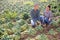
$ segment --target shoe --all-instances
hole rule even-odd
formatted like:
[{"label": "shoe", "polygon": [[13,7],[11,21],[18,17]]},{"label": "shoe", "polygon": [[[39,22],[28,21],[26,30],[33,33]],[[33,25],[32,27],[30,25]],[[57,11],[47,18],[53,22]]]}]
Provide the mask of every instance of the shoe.
[{"label": "shoe", "polygon": [[37,25],[41,24],[37,22]]},{"label": "shoe", "polygon": [[37,27],[35,26],[37,25],[32,25],[33,28]]}]

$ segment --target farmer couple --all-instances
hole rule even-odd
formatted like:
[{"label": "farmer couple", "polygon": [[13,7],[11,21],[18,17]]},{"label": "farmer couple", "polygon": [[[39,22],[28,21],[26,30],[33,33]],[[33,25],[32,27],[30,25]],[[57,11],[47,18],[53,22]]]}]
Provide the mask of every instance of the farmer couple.
[{"label": "farmer couple", "polygon": [[32,17],[31,22],[33,28],[37,26],[35,25],[41,23],[42,27],[44,25],[49,25],[50,24],[52,20],[52,15],[53,17],[51,10],[50,11],[51,6],[50,5],[46,6],[46,8],[44,12],[43,11],[43,16],[40,15],[39,5],[37,4],[34,5],[34,9],[32,9],[30,13],[31,15],[31,19]]}]

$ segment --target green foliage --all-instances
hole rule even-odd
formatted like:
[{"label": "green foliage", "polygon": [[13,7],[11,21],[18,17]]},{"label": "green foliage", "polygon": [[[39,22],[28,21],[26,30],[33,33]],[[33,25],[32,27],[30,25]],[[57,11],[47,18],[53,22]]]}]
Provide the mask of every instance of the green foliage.
[{"label": "green foliage", "polygon": [[57,19],[52,21],[51,24],[52,26],[56,28],[59,27],[60,23],[60,19],[58,17]]},{"label": "green foliage", "polygon": [[16,20],[20,20],[20,18],[18,17],[16,17]]},{"label": "green foliage", "polygon": [[4,31],[1,27],[0,30],[0,39],[3,34]]},{"label": "green foliage", "polygon": [[13,27],[12,30],[13,33],[17,35],[18,33],[18,36],[21,31],[21,28],[19,27]]},{"label": "green foliage", "polygon": [[3,24],[4,23],[1,19],[0,22],[0,24]]},{"label": "green foliage", "polygon": [[60,16],[60,13],[56,13],[58,12],[52,14],[55,16],[53,17]]},{"label": "green foliage", "polygon": [[28,20],[27,18],[27,23],[30,24],[31,22],[31,18],[29,18]]},{"label": "green foliage", "polygon": [[58,27],[58,21],[57,23],[54,19],[51,23],[52,26],[56,28]]},{"label": "green foliage", "polygon": [[49,30],[48,34],[55,35],[58,33],[52,29],[50,30]]},{"label": "green foliage", "polygon": [[28,4],[32,6],[33,4],[34,6],[34,3],[30,1],[26,1],[28,2],[24,2],[24,4]]},{"label": "green foliage", "polygon": [[30,17],[29,16],[26,12],[23,16],[23,19],[26,20]]},{"label": "green foliage", "polygon": [[20,38],[20,36],[13,34],[15,35],[3,35],[1,39],[2,40],[19,40]]},{"label": "green foliage", "polygon": [[[28,32],[27,32],[29,35],[35,35],[36,34],[36,31],[42,31],[43,32],[42,30],[43,30],[43,27],[40,26],[38,26],[35,29],[31,28],[31,26],[27,26],[28,24],[26,24],[26,21],[28,21],[29,25],[31,20],[30,18],[30,10],[32,10],[33,6],[35,3],[38,3],[40,8],[39,9],[42,12],[43,10],[45,10],[45,6],[47,6],[47,4],[51,4],[51,10],[52,10],[52,12],[55,18],[56,16],[60,16],[60,2],[58,4],[56,0],[48,0],[48,1],[46,0],[47,2],[39,2],[44,0],[32,0],[32,3],[31,0],[23,0],[23,1],[19,1],[18,3],[17,0],[14,0],[13,3],[11,3],[12,2],[12,0],[10,1],[9,0],[1,0],[1,5],[0,6],[1,6],[1,9],[0,9],[0,38],[1,38],[1,40],[19,40],[20,39],[20,34],[22,30],[24,32],[27,29]],[[57,28],[60,23],[60,20],[59,21],[56,21],[53,19],[53,21],[52,21],[52,26],[56,27],[57,29],[56,29],[58,32],[60,32],[60,28]],[[44,34],[39,35],[38,40],[48,40],[47,36]],[[51,29],[51,30],[49,30],[49,34],[51,34],[51,35],[55,35],[56,33],[55,31]],[[11,20],[17,20],[16,22],[11,22]],[[24,3],[22,4],[22,2]],[[31,40],[33,40],[32,38]],[[14,2],[14,1],[16,1]],[[29,19],[27,20],[27,19]],[[18,20],[20,20],[18,21]],[[45,0],[44,1],[45,1]]]},{"label": "green foliage", "polygon": [[36,28],[37,32],[38,30],[41,31],[43,30],[43,27],[40,25],[39,24]]},{"label": "green foliage", "polygon": [[4,24],[6,21],[7,20],[3,17],[1,17],[0,20],[0,24]]},{"label": "green foliage", "polygon": [[59,32],[60,32],[60,28],[59,26],[56,30]]},{"label": "green foliage", "polygon": [[8,10],[7,10],[3,12],[5,13],[4,14],[5,18],[10,19],[15,19],[17,17],[17,13],[16,12],[12,12]]},{"label": "green foliage", "polygon": [[11,29],[13,26],[14,25],[10,22],[9,24],[8,22],[8,27]]},{"label": "green foliage", "polygon": [[58,6],[54,6],[54,9],[58,8],[56,7]]},{"label": "green foliage", "polygon": [[35,35],[36,34],[36,30],[31,28],[31,26],[28,30],[28,34],[31,35]]},{"label": "green foliage", "polygon": [[1,33],[0,31],[0,38],[3,34],[2,31]]},{"label": "green foliage", "polygon": [[41,35],[38,35],[36,39],[39,40],[50,40],[46,37],[48,36],[44,34],[39,34]]},{"label": "green foliage", "polygon": [[2,25],[4,27],[2,28],[8,29],[9,28],[7,23],[6,23]]},{"label": "green foliage", "polygon": [[11,29],[7,29],[5,30],[8,35],[10,35],[14,34],[12,30]]},{"label": "green foliage", "polygon": [[26,40],[30,40],[29,36]]},{"label": "green foliage", "polygon": [[19,28],[21,28],[21,31],[25,31],[28,27],[27,24],[25,24]]},{"label": "green foliage", "polygon": [[25,24],[25,20],[21,19],[20,18],[19,25],[22,26]]},{"label": "green foliage", "polygon": [[7,36],[9,35],[2,35],[4,36],[0,39],[3,40],[12,40]]},{"label": "green foliage", "polygon": [[15,38],[15,40],[20,40],[20,36],[18,35],[16,35]]},{"label": "green foliage", "polygon": [[60,19],[58,19],[58,24],[60,24]]},{"label": "green foliage", "polygon": [[22,32],[21,31],[21,27],[18,22],[15,22],[13,27],[11,29],[14,33],[15,34]]}]

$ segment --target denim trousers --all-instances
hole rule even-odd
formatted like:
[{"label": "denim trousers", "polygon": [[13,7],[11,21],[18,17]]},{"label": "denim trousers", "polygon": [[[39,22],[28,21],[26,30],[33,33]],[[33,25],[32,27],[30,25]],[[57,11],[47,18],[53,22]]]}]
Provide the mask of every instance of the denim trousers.
[{"label": "denim trousers", "polygon": [[38,17],[40,18],[35,18],[31,20],[31,24],[34,25],[35,25],[36,22],[39,21],[42,23],[40,24],[50,24],[52,20],[48,20],[50,19],[43,16]]}]

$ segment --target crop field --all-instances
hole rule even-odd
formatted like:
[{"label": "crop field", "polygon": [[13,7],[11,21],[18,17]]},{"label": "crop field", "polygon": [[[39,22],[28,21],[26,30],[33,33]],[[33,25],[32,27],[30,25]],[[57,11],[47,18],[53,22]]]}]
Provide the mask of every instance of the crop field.
[{"label": "crop field", "polygon": [[[60,40],[60,0],[0,0],[0,40]],[[30,20],[31,22],[31,17],[30,12],[33,8],[35,3],[38,3],[39,5],[40,15],[43,15],[43,13],[45,9],[45,8],[49,3],[51,6],[51,10],[53,14],[53,19],[51,25],[48,26],[50,27],[45,27],[47,26],[43,27],[42,28],[41,24],[38,25],[34,28],[32,28],[31,24]]]}]

